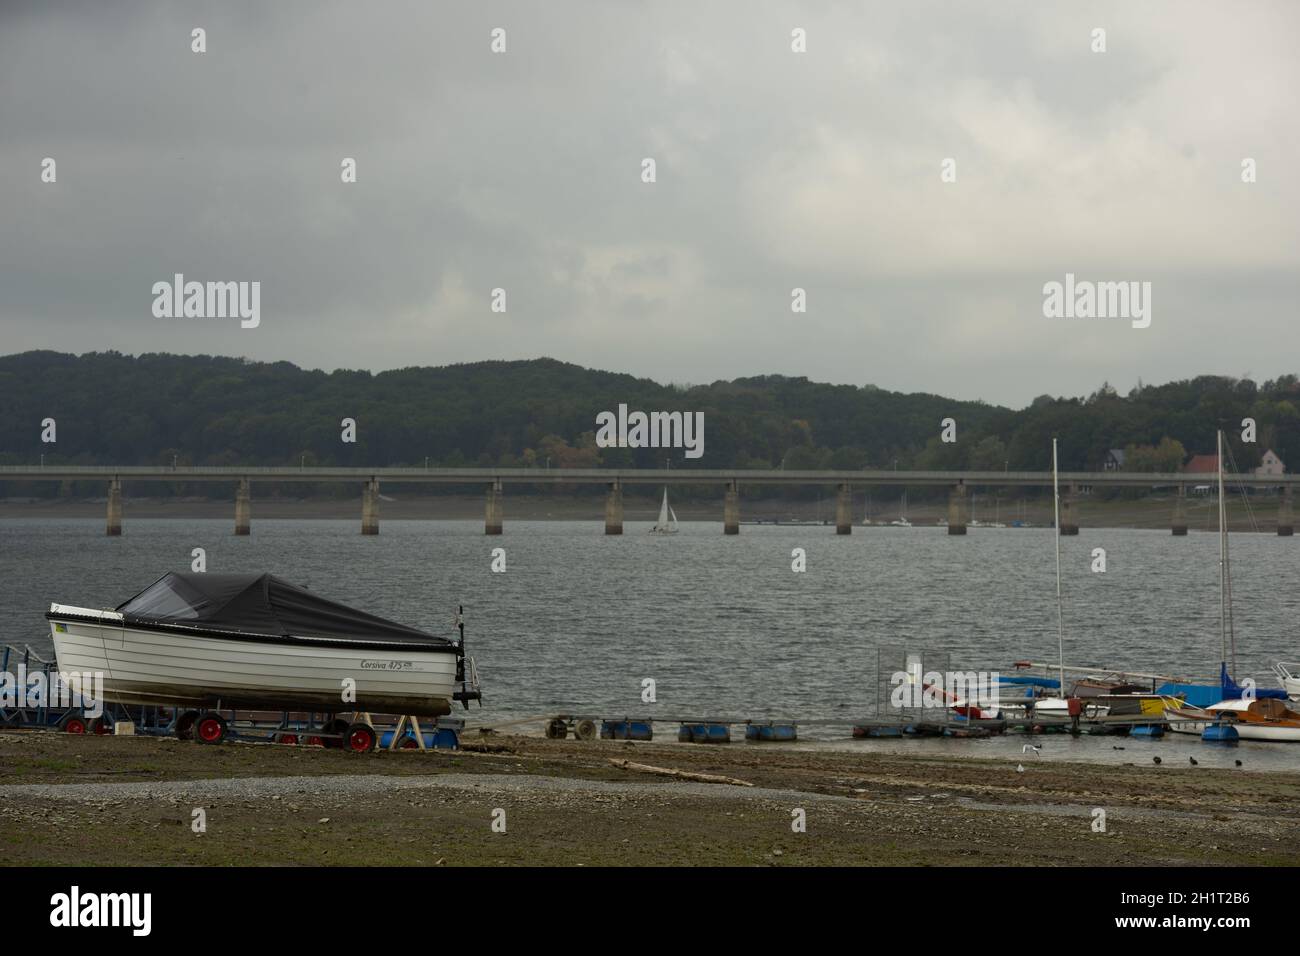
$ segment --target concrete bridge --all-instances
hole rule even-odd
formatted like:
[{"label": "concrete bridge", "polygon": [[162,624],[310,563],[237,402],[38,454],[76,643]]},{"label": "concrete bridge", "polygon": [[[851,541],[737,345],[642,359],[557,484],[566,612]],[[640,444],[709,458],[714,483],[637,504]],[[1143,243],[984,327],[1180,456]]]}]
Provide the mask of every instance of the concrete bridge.
[{"label": "concrete bridge", "polygon": [[[605,485],[605,534],[623,533],[623,485],[717,485],[723,488],[724,534],[739,534],[741,486],[767,485],[832,486],[837,488],[836,534],[847,535],[852,531],[852,495],[854,488],[874,486],[940,486],[948,488],[948,534],[966,534],[969,517],[968,489],[983,487],[1052,487],[1051,472],[907,471],[892,470],[816,471],[705,469],[374,468],[305,467],[48,466],[0,466],[0,481],[104,481],[108,487],[107,534],[120,535],[122,525],[121,482],[235,482],[235,535],[248,535],[251,521],[251,486],[253,482],[353,483],[362,485],[362,534],[378,534],[380,482],[394,484],[482,485],[486,487],[485,534],[501,535],[504,522],[504,492],[506,485]],[[1137,473],[1107,471],[1061,473],[1061,534],[1077,534],[1076,500],[1081,491],[1103,486],[1176,489],[1171,518],[1172,534],[1187,534],[1186,498],[1189,487],[1214,486],[1217,480],[1214,473]],[[1293,535],[1293,497],[1300,475],[1265,476],[1233,475],[1233,486],[1282,489],[1277,524],[1278,535]]]}]

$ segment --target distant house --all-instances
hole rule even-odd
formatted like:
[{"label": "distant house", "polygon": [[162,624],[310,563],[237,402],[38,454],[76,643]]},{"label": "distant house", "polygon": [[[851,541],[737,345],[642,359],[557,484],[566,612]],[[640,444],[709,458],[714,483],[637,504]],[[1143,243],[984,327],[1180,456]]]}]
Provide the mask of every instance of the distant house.
[{"label": "distant house", "polygon": [[1259,466],[1254,469],[1254,475],[1265,477],[1279,476],[1284,474],[1286,470],[1284,464],[1278,455],[1271,449],[1265,453]]},{"label": "distant house", "polygon": [[1218,456],[1214,454],[1207,455],[1194,455],[1188,462],[1183,469],[1185,473],[1200,473],[1213,474],[1218,472]]},{"label": "distant house", "polygon": [[1123,449],[1109,449],[1106,455],[1103,464],[1103,469],[1107,471],[1122,471],[1125,463],[1125,453]]}]

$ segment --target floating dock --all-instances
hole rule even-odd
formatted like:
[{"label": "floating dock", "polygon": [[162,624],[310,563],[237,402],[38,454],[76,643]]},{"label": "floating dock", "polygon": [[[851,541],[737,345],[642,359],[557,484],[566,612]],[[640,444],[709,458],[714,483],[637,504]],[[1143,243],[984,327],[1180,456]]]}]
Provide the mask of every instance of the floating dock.
[{"label": "floating dock", "polygon": [[1091,718],[1076,717],[1071,719],[1022,717],[991,719],[952,719],[945,715],[932,718],[889,717],[860,720],[853,724],[853,736],[857,738],[893,738],[919,736],[942,736],[964,738],[985,737],[1009,732],[1108,735],[1128,734],[1146,736],[1161,736],[1170,722],[1167,718],[1146,716],[1135,719],[1135,715],[1102,716]]},{"label": "floating dock", "polygon": [[677,738],[679,742],[722,744],[732,741],[732,727],[743,727],[743,737],[748,742],[792,742],[798,739],[797,722],[793,720],[771,719],[628,717],[609,718],[596,715],[558,714],[545,719],[545,735],[550,739],[565,739],[570,733],[579,740],[603,739],[653,741],[655,723],[678,724]]}]

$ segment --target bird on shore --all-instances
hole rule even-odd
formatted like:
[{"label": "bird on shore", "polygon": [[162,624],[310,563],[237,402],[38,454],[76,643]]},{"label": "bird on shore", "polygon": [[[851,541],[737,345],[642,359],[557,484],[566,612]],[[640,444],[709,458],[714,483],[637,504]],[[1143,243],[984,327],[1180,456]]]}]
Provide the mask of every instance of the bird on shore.
[{"label": "bird on shore", "polygon": [[1158,756],[1154,756],[1152,759],[1155,764],[1161,764],[1161,758]]},{"label": "bird on shore", "polygon": [[1243,766],[1243,762],[1239,759],[1235,759],[1235,764],[1238,768],[1239,767]]},{"label": "bird on shore", "polygon": [[1113,745],[1111,749],[1119,751],[1125,750],[1125,748],[1121,746]]},{"label": "bird on shore", "polygon": [[1193,757],[1189,756],[1189,760],[1190,764],[1194,766],[1199,765],[1197,760]]},{"label": "bird on shore", "polygon": [[1022,746],[1022,754],[1033,751],[1037,756],[1041,751],[1041,746],[1030,744],[1026,744]]},{"label": "bird on shore", "polygon": [[1018,773],[1022,773],[1026,770],[1025,769],[1022,764],[1018,764],[1017,768],[1016,768]]}]

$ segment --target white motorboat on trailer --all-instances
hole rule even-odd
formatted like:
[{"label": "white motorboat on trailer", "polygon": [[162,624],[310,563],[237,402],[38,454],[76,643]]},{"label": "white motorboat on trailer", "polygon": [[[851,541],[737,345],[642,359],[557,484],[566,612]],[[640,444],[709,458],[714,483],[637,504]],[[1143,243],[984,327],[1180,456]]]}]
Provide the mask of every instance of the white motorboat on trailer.
[{"label": "white motorboat on trailer", "polygon": [[112,611],[52,603],[48,614],[59,670],[103,673],[103,699],[113,703],[169,705],[179,707],[253,707],[389,713],[436,717],[449,713],[453,700],[481,699],[472,658],[465,658],[463,624],[458,613],[459,640],[430,634],[328,600],[269,574],[219,574],[170,572]]}]

